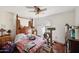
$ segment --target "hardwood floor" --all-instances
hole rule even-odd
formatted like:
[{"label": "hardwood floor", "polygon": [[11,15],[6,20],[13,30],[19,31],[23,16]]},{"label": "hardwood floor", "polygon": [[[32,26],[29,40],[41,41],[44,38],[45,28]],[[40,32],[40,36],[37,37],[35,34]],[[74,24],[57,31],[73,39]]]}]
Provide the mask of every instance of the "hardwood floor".
[{"label": "hardwood floor", "polygon": [[53,46],[53,52],[56,53],[65,53],[65,46],[61,44],[57,43],[56,42]]},{"label": "hardwood floor", "polygon": [[43,53],[43,52],[46,53],[65,53],[65,45],[61,44],[62,43],[55,42],[52,46],[52,51],[54,52],[51,52],[51,47],[49,47],[49,46],[45,44],[43,48],[40,52]]}]

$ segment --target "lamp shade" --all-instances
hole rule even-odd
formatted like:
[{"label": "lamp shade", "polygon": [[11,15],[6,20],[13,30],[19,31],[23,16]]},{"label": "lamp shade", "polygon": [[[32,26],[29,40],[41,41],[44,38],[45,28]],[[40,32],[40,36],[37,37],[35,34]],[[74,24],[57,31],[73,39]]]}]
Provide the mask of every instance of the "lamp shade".
[{"label": "lamp shade", "polygon": [[2,32],[6,31],[6,30],[2,28],[1,27],[0,32]]},{"label": "lamp shade", "polygon": [[2,36],[3,36],[3,32],[7,31],[6,30],[2,28],[0,29],[1,35]]}]

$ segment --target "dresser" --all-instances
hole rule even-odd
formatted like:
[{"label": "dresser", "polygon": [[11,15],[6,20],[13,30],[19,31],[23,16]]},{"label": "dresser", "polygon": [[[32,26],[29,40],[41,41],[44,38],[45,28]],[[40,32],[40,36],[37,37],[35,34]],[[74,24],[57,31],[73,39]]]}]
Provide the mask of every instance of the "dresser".
[{"label": "dresser", "polygon": [[7,42],[8,41],[12,41],[11,36],[12,35],[2,35],[4,36],[0,36],[0,46]]},{"label": "dresser", "polygon": [[69,49],[71,53],[79,53],[79,39],[75,39],[73,40],[69,40]]}]

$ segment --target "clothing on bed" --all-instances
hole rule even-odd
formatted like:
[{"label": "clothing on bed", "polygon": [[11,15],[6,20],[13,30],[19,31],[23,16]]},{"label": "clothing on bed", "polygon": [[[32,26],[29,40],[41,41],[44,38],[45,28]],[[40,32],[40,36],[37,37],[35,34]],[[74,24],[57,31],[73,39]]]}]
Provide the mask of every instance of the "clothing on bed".
[{"label": "clothing on bed", "polygon": [[26,34],[22,33],[17,35],[16,34],[15,43],[16,43],[21,40],[24,39],[35,40],[36,38],[36,36],[31,34]]},{"label": "clothing on bed", "polygon": [[36,38],[37,37],[31,34],[27,34],[27,37],[31,40],[35,40]]},{"label": "clothing on bed", "polygon": [[24,49],[26,52],[30,52],[28,51],[36,45],[34,42],[30,42],[28,43],[27,43],[24,45],[25,49]]},{"label": "clothing on bed", "polygon": [[[45,42],[45,41],[42,37],[36,36],[35,35],[36,39],[35,40],[23,39],[19,40],[16,44],[19,51],[23,53],[24,52],[26,51],[24,50],[28,51],[27,47],[28,48],[30,48],[29,51],[29,52],[33,53],[31,52],[35,52],[41,47],[42,47]],[[32,42],[33,42],[33,43],[32,44]],[[25,50],[25,48],[26,48],[26,49]]]},{"label": "clothing on bed", "polygon": [[2,49],[0,52],[5,53],[12,53],[14,51],[15,45],[13,42],[7,41],[9,42],[7,42],[3,45],[1,49]]}]

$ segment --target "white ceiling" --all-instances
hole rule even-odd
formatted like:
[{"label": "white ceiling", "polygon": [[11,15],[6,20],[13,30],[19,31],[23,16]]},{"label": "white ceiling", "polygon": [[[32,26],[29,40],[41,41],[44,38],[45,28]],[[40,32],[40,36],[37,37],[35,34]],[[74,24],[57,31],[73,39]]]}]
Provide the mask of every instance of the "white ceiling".
[{"label": "white ceiling", "polygon": [[5,11],[17,14],[20,16],[24,17],[28,17],[35,18],[39,16],[40,17],[42,17],[52,15],[63,12],[69,11],[74,9],[76,7],[72,6],[41,6],[41,8],[47,8],[47,10],[43,12],[42,11],[39,15],[35,15],[35,13],[33,12],[28,12],[32,10],[33,9],[29,9],[24,6],[0,6],[0,11]]}]

